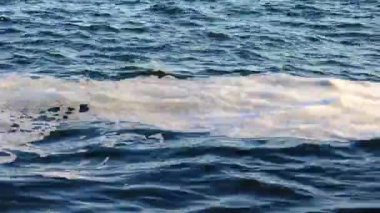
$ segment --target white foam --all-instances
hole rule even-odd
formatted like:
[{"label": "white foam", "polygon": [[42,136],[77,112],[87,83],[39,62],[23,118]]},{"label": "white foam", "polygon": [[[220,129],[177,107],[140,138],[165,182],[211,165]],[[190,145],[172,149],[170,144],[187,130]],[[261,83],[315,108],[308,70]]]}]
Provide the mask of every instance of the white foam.
[{"label": "white foam", "polygon": [[[212,135],[219,135],[242,138],[271,137],[292,137],[327,140],[368,139],[380,136],[380,83],[362,82],[328,78],[305,78],[279,74],[257,75],[241,77],[216,77],[182,80],[171,78],[141,77],[119,81],[71,81],[50,77],[33,78],[21,75],[3,76],[0,80],[0,147],[11,147],[18,143],[27,142],[42,138],[59,126],[61,122],[86,121],[128,121],[151,125],[161,129],[177,131],[197,131],[208,132]],[[46,130],[34,129],[36,122],[24,116],[36,116],[41,111],[55,106],[74,107],[78,108],[79,104],[88,104],[90,108],[89,112],[72,114],[67,121],[50,121],[43,124]],[[20,129],[30,129],[32,132],[9,132],[13,123],[20,123]]]}]

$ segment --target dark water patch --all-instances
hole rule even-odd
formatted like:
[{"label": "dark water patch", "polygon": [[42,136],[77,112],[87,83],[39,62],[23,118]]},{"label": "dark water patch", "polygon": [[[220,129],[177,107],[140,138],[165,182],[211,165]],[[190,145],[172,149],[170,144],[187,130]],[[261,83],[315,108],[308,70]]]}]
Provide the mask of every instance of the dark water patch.
[{"label": "dark water patch", "polygon": [[263,211],[259,209],[261,208],[252,208],[242,207],[224,206],[223,205],[219,206],[206,208],[202,208],[198,210],[194,211],[189,211],[191,212],[208,213],[220,213],[237,212],[261,212]]},{"label": "dark water patch", "polygon": [[260,35],[257,39],[262,42],[264,46],[271,47],[285,47],[290,45],[290,43],[283,39],[277,36]]},{"label": "dark water patch", "polygon": [[145,57],[141,55],[135,54],[123,54],[117,53],[115,54],[110,56],[110,59],[119,61],[128,62],[147,61],[148,59],[148,57]]},{"label": "dark water patch", "polygon": [[21,30],[14,28],[6,28],[4,29],[0,28],[0,34],[6,36],[4,35],[15,34],[21,34],[22,32]]},{"label": "dark water patch", "polygon": [[0,69],[3,70],[7,71],[12,69],[13,67],[13,65],[11,64],[4,63],[0,63]]},{"label": "dark water patch", "polygon": [[334,27],[342,29],[355,30],[365,29],[369,27],[359,22],[352,22],[354,23],[346,22],[340,22],[342,23],[337,23]]},{"label": "dark water patch", "polygon": [[244,178],[231,178],[223,179],[225,178],[218,180],[214,180],[208,181],[213,187],[209,189],[213,193],[220,195],[232,194],[236,194],[243,195],[241,194],[251,195],[255,195],[261,197],[286,197],[289,199],[295,199],[300,200],[309,199],[312,197],[306,192],[297,192],[297,190],[289,188],[285,186],[281,185],[267,183],[253,179],[253,178],[248,179]]},{"label": "dark water patch", "polygon": [[335,38],[352,38],[363,39],[367,39],[371,40],[375,38],[375,35],[371,33],[367,32],[359,32],[349,31],[347,32],[341,32],[327,33],[323,35],[325,36]]},{"label": "dark water patch", "polygon": [[155,13],[161,14],[164,15],[184,15],[186,11],[187,10],[183,9],[182,8],[177,6],[175,2],[162,2],[152,5],[149,9],[149,10]]},{"label": "dark water patch", "polygon": [[222,75],[230,75],[232,72],[232,70],[228,70],[224,68],[225,69],[208,68],[210,69],[204,70],[206,71],[199,73],[204,76],[211,75],[219,76]]},{"label": "dark water patch", "polygon": [[359,68],[360,68],[360,67],[353,65],[350,63],[342,62],[338,60],[335,60],[331,59],[329,60],[322,61],[316,62],[318,63],[316,65],[320,66],[324,66],[328,65],[342,67]]},{"label": "dark water patch", "polygon": [[111,17],[113,16],[109,13],[105,12],[94,12],[90,15],[93,15],[95,17],[99,17],[106,18]]},{"label": "dark water patch", "polygon": [[34,10],[23,10],[23,13],[27,14],[35,18],[40,18],[46,20],[48,18],[50,20],[65,20],[66,17],[57,13],[47,10],[48,11]]},{"label": "dark water patch", "polygon": [[237,69],[232,70],[232,73],[237,74],[244,76],[247,76],[260,73],[262,72],[259,70],[245,69],[241,68],[237,68]]},{"label": "dark water patch", "polygon": [[99,34],[106,33],[117,33],[121,30],[116,27],[112,26],[112,24],[104,23],[95,23],[91,24],[83,23],[64,23],[66,22],[62,23],[63,26],[71,31],[76,31],[82,33],[88,33],[90,34],[95,33]]},{"label": "dark water patch", "polygon": [[363,207],[365,208],[358,207],[354,208],[356,207],[352,208],[343,208],[335,209],[334,212],[341,213],[373,213],[378,212],[380,211],[380,207]]},{"label": "dark water patch", "polygon": [[33,63],[35,59],[34,59],[30,57],[19,54],[13,54],[12,58],[8,59],[13,63],[19,65],[27,65]]},{"label": "dark water patch", "polygon": [[[22,196],[20,192],[16,195],[8,197],[5,196],[1,196],[3,201],[0,205],[3,211],[8,212],[21,212],[25,210],[25,209],[29,209],[28,212],[31,209],[36,212],[41,211],[48,209],[55,209],[58,205],[59,203],[61,205],[60,210],[65,209],[64,205],[69,205],[69,202],[58,202],[52,198],[44,197],[42,198],[38,196],[28,195],[23,195]],[[5,195],[10,195],[7,193],[5,193]],[[17,190],[20,191],[20,189]]]},{"label": "dark water patch", "polygon": [[308,4],[296,4],[293,9],[294,11],[298,11],[300,12],[300,16],[305,18],[307,19],[314,20],[323,18],[326,14],[326,11],[318,7]]},{"label": "dark water patch", "polygon": [[228,8],[228,15],[231,16],[235,16],[241,18],[242,16],[246,16],[250,18],[257,17],[261,16],[262,15],[262,11],[257,10],[257,8],[249,5],[236,5]]},{"label": "dark water patch", "polygon": [[[85,208],[81,203],[74,203],[75,198],[88,202],[103,203],[105,209],[120,209],[111,204],[116,202],[146,209],[164,210],[209,211],[206,209],[252,209],[265,212],[274,205],[282,205],[285,209],[294,207],[306,202],[323,202],[324,198],[329,199],[344,199],[334,196],[356,189],[349,181],[361,181],[367,174],[360,171],[370,168],[357,166],[366,157],[361,154],[365,146],[365,142],[356,142],[351,145],[335,143],[313,144],[291,139],[259,139],[243,140],[213,137],[200,133],[189,133],[171,132],[147,128],[113,130],[108,128],[82,128],[55,131],[41,141],[33,143],[33,148],[40,148],[46,152],[44,156],[23,152],[14,152],[19,157],[12,165],[25,169],[25,172],[38,172],[30,176],[24,176],[24,181],[14,181],[12,191],[7,196],[19,199],[21,209],[27,206],[33,209],[40,209],[39,203],[47,201],[34,199],[28,194],[24,195],[28,202],[20,198],[21,186],[24,192],[33,192],[48,187],[50,192],[40,191],[36,193],[52,198],[51,208],[64,208],[70,201],[72,209]],[[163,141],[159,141],[149,136],[161,134]],[[112,145],[107,143],[107,137],[116,139]],[[13,209],[10,201],[5,200],[3,204]],[[82,197],[83,193],[90,193],[92,197]],[[355,178],[344,175],[345,171]],[[368,196],[362,187],[363,196]],[[7,183],[4,189],[12,187]],[[322,204],[319,209],[327,209]],[[61,200],[63,194],[66,200]],[[237,208],[233,203],[239,203]]]},{"label": "dark water patch", "polygon": [[[62,38],[66,35],[52,31],[39,31],[37,35],[33,35],[36,37],[45,37],[58,38]],[[25,35],[23,36],[27,37],[29,36]]]},{"label": "dark water patch", "polygon": [[122,31],[136,33],[140,34],[147,33],[149,32],[149,28],[145,27],[126,27],[121,29],[120,30]]},{"label": "dark water patch", "polygon": [[344,40],[340,42],[341,44],[349,46],[360,46],[360,42],[358,42],[358,41],[354,39],[349,39],[351,40]]},{"label": "dark water patch", "polygon": [[109,73],[104,73],[99,71],[89,70],[84,70],[79,73],[87,78],[89,78],[97,80],[121,80],[133,78],[141,76],[155,76],[159,78],[168,77],[173,77],[179,79],[185,79],[193,77],[193,75],[186,73],[173,73],[165,71],[148,68],[137,66],[130,65],[128,66],[124,66],[115,70],[117,72]]},{"label": "dark water patch", "polygon": [[281,14],[283,10],[284,9],[282,5],[274,3],[266,2],[263,5],[263,7],[268,14]]},{"label": "dark water patch", "polygon": [[210,38],[214,40],[220,41],[229,40],[230,37],[226,34],[219,32],[209,32],[208,31],[207,36]]},{"label": "dark water patch", "polygon": [[112,189],[108,189],[104,190],[104,193],[116,199],[123,200],[129,200],[133,202],[139,202],[143,203],[148,206],[153,208],[173,210],[178,209],[182,207],[190,206],[194,201],[207,199],[207,197],[200,194],[192,191],[174,187],[161,187],[157,185],[152,185],[147,184],[143,185],[136,185],[126,186],[121,190],[116,188]]},{"label": "dark water patch", "polygon": [[379,153],[380,151],[380,140],[378,137],[377,139],[373,139],[360,141],[354,143],[353,146],[370,152],[371,153]]}]

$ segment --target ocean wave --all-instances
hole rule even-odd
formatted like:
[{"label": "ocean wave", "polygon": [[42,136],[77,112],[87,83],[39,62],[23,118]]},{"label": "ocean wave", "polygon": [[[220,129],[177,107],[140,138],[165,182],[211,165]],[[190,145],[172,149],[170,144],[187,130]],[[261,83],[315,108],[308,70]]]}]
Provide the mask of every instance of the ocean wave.
[{"label": "ocean wave", "polygon": [[127,122],[149,125],[159,129],[182,132],[206,132],[211,135],[242,138],[287,137],[321,140],[364,140],[380,137],[380,92],[380,83],[364,82],[327,78],[307,78],[278,74],[267,75],[231,76],[204,78],[178,79],[168,76],[138,77],[121,81],[67,80],[44,76],[6,75],[0,79],[0,138],[4,141],[21,141],[28,142],[44,138],[64,123],[96,121]]}]

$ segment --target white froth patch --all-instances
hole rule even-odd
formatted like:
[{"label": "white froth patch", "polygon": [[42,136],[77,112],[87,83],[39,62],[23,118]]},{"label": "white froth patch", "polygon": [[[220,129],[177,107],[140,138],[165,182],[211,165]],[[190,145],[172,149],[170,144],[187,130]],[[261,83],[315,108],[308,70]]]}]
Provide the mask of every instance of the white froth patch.
[{"label": "white froth patch", "polygon": [[[141,77],[119,81],[70,81],[49,77],[32,78],[18,75],[7,76],[0,79],[0,147],[8,147],[10,141],[27,142],[39,139],[59,126],[61,122],[84,121],[126,121],[152,125],[165,130],[182,131],[205,131],[211,134],[242,138],[269,137],[291,137],[326,140],[368,139],[380,136],[380,84],[371,82],[361,82],[327,78],[321,79],[296,77],[282,74],[272,74],[270,75],[256,75],[245,77],[212,77],[205,79],[196,79],[180,80],[171,78]],[[35,122],[22,115],[35,117],[40,111],[56,106],[77,108],[81,104],[88,104],[90,110],[85,113],[75,113],[66,120],[46,122],[46,129],[43,133],[39,130],[32,130]],[[9,132],[13,123],[18,123],[21,129],[30,129],[33,131],[25,133]]]}]

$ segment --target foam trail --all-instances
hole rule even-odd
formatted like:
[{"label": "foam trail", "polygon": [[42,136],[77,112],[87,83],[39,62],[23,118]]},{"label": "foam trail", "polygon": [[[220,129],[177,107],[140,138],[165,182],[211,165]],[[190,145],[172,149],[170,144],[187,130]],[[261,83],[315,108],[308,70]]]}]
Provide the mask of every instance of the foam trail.
[{"label": "foam trail", "polygon": [[[40,139],[56,128],[63,122],[86,121],[121,121],[136,122],[174,131],[196,131],[209,132],[213,135],[220,135],[243,138],[268,137],[292,137],[327,140],[368,139],[380,136],[380,84],[372,82],[361,82],[327,78],[305,78],[278,74],[238,77],[212,77],[205,79],[180,80],[171,78],[141,77],[119,81],[70,81],[46,76],[35,78],[19,75],[3,76],[0,80],[0,146],[11,148],[25,142]],[[78,113],[80,104],[87,104],[89,111],[84,113]],[[65,118],[68,108],[74,110]],[[47,110],[58,105],[60,110],[55,109]],[[50,120],[49,115],[56,118]]]}]

